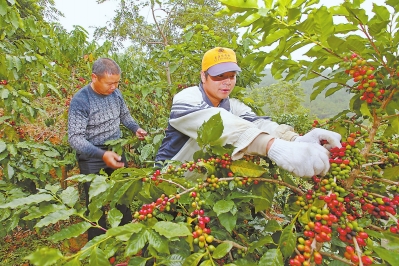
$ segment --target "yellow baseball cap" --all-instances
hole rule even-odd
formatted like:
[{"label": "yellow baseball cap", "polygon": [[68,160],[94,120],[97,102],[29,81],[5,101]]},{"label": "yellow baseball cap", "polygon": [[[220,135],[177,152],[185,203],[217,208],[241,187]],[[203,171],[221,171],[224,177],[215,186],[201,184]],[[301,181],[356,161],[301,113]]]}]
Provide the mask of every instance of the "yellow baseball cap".
[{"label": "yellow baseball cap", "polygon": [[206,71],[212,76],[216,76],[222,74],[226,72],[235,71],[241,71],[241,68],[237,64],[236,54],[232,49],[220,47],[217,47],[207,51],[204,55],[202,61],[202,71]]}]

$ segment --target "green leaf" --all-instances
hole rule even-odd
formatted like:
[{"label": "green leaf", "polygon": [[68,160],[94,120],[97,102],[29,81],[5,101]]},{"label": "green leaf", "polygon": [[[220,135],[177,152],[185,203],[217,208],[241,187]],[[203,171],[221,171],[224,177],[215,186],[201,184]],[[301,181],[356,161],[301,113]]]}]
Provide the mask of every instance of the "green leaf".
[{"label": "green leaf", "polygon": [[383,177],[387,179],[396,181],[399,180],[399,166],[394,166],[396,167],[388,168],[384,169],[383,176]]},{"label": "green leaf", "polygon": [[282,30],[277,30],[273,32],[272,32],[268,35],[262,43],[264,45],[270,45],[279,40],[282,38],[286,38],[286,36],[290,35],[291,31],[288,29],[280,29]]},{"label": "green leaf", "polygon": [[316,13],[314,15],[314,21],[315,23],[313,28],[319,35],[320,40],[324,42],[333,34],[334,28],[332,14],[327,11],[327,7],[323,6],[321,8],[317,9]]},{"label": "green leaf", "polygon": [[98,175],[97,175],[95,179],[92,182],[90,186],[89,194],[89,198],[90,200],[94,197],[105,191],[109,188],[109,184],[106,181],[106,177]]},{"label": "green leaf", "polygon": [[52,265],[56,265],[59,260],[63,258],[62,252],[57,249],[45,247],[41,248],[36,250],[36,251],[29,255],[24,258],[25,259],[29,260],[32,264],[37,265],[43,266]]},{"label": "green leaf", "polygon": [[202,257],[206,255],[206,253],[195,253],[187,257],[182,266],[194,266],[198,265],[198,264],[202,258]]},{"label": "green leaf", "polygon": [[73,187],[69,187],[62,191],[62,192],[60,195],[60,197],[63,203],[68,206],[71,207],[73,207],[79,199],[79,192]]},{"label": "green leaf", "polygon": [[153,230],[149,230],[148,232],[147,230],[147,235],[149,246],[150,246],[156,250],[159,253],[169,254],[169,248],[170,242],[164,238],[159,234]]},{"label": "green leaf", "polygon": [[137,223],[130,223],[125,225],[113,228],[110,228],[106,233],[107,237],[112,236],[117,236],[127,234],[131,235],[139,232],[145,227],[143,224]]},{"label": "green leaf", "polygon": [[[7,177],[9,178],[7,179],[11,179],[14,175],[15,171],[13,167],[12,167],[10,163],[7,163],[6,173],[5,171]],[[1,205],[0,208],[2,208]]]},{"label": "green leaf", "polygon": [[116,208],[113,208],[108,212],[107,219],[112,228],[116,227],[120,224],[122,217],[123,219],[123,214]]},{"label": "green leaf", "polygon": [[282,230],[282,228],[280,224],[275,220],[268,220],[268,221],[265,227],[264,231],[267,232],[271,232],[275,233],[274,232]]},{"label": "green leaf", "polygon": [[242,160],[235,160],[237,161],[233,161],[230,167],[231,171],[237,175],[239,176],[248,177],[258,177],[264,174],[266,171],[262,166],[258,165],[253,162]]},{"label": "green leaf", "polygon": [[221,3],[228,6],[240,8],[253,8],[257,9],[258,7],[258,1],[256,0],[220,0]]},{"label": "green leaf", "polygon": [[380,247],[374,246],[373,245],[373,250],[377,253],[380,258],[388,262],[392,265],[399,265],[399,252],[393,252],[390,250],[385,249]]},{"label": "green leaf", "polygon": [[[10,12],[9,14],[8,12],[9,19],[14,28],[17,29],[19,25],[20,18],[18,14],[15,12]],[[19,62],[19,63],[17,61],[16,64],[19,64],[20,64],[20,61]],[[18,65],[16,66],[15,66],[18,70]],[[19,69],[20,67],[20,65],[19,65]],[[17,59],[19,60],[19,58]]]},{"label": "green leaf", "polygon": [[184,224],[162,221],[156,223],[153,227],[153,229],[161,235],[162,235],[170,239],[171,238],[178,237],[182,237],[191,235],[191,234],[186,225]]},{"label": "green leaf", "polygon": [[[171,255],[161,259],[156,261],[161,265],[179,266],[182,265],[185,259],[186,258],[179,254],[173,254]],[[135,263],[134,265],[136,265]]]},{"label": "green leaf", "polygon": [[54,157],[52,158],[60,156],[59,152],[55,150],[51,150],[53,151],[45,151],[44,154],[45,155],[48,157]]},{"label": "green leaf", "polygon": [[127,265],[140,266],[145,266],[147,261],[148,260],[151,258],[144,258],[140,256],[135,256],[131,258],[130,257],[129,264]]},{"label": "green leaf", "polygon": [[143,161],[144,161],[151,157],[154,151],[154,148],[152,144],[148,144],[144,146],[141,151],[140,156],[140,160]]},{"label": "green leaf", "polygon": [[220,113],[216,113],[218,114],[213,115],[209,120],[204,122],[199,129],[198,132],[197,142],[200,147],[203,147],[208,144],[216,143],[222,135],[224,127],[223,124]]},{"label": "green leaf", "polygon": [[250,14],[246,19],[239,24],[239,27],[244,27],[248,26],[252,24],[260,18],[261,18],[261,15],[257,13],[253,13],[255,14]]},{"label": "green leaf", "polygon": [[32,220],[41,217],[43,217],[50,213],[54,212],[58,210],[65,209],[65,206],[63,205],[49,204],[43,204],[39,206],[40,207],[34,206],[30,207],[28,211],[29,214],[23,217],[23,220]]},{"label": "green leaf", "polygon": [[128,242],[127,242],[124,256],[127,257],[137,254],[145,245],[148,240],[147,235],[147,231],[145,230],[143,230],[139,232],[141,233],[136,233],[132,235]]},{"label": "green leaf", "polygon": [[0,0],[0,16],[4,16],[7,12],[8,5],[6,1],[4,0]]},{"label": "green leaf", "polygon": [[227,231],[230,232],[235,228],[237,220],[237,215],[234,215],[230,213],[223,213],[219,215],[218,214],[218,218],[222,226],[224,226]]},{"label": "green leaf", "polygon": [[57,242],[61,240],[68,239],[79,236],[80,235],[87,231],[91,226],[92,225],[88,222],[85,221],[78,223],[62,229],[62,230],[49,237],[48,239],[54,242]]},{"label": "green leaf", "polygon": [[8,97],[10,93],[7,89],[4,89],[0,91],[0,97],[1,99],[5,99],[8,98]]},{"label": "green leaf", "polygon": [[31,195],[27,197],[15,199],[8,203],[3,205],[0,205],[0,208],[9,208],[14,209],[21,206],[25,205],[29,205],[34,203],[38,203],[46,201],[50,201],[53,200],[53,196],[49,194],[34,194],[36,195]]},{"label": "green leaf", "polygon": [[271,206],[273,200],[274,194],[276,188],[275,185],[271,184],[267,184],[266,182],[260,182],[259,184],[253,187],[253,195],[259,196],[263,198],[262,199],[256,198],[258,199],[254,199],[255,211],[256,212],[263,210],[269,209]]},{"label": "green leaf", "polygon": [[296,245],[296,238],[297,240],[296,234],[294,230],[294,224],[288,224],[290,225],[286,226],[282,232],[279,242],[279,246],[283,256],[288,257],[292,255],[295,249]]},{"label": "green leaf", "polygon": [[89,265],[92,266],[98,266],[107,265],[105,266],[111,265],[107,258],[105,253],[104,252],[104,251],[97,247],[95,247],[92,251],[90,255],[89,261]]},{"label": "green leaf", "polygon": [[65,266],[80,266],[81,264],[81,262],[79,256],[78,256],[76,257],[75,257],[71,260],[67,262],[64,264],[62,265]]},{"label": "green leaf", "polygon": [[213,209],[219,217],[220,214],[229,212],[235,207],[235,203],[233,201],[229,200],[219,200],[218,203],[217,201],[213,207]]},{"label": "green leaf", "polygon": [[260,238],[259,241],[256,241],[251,243],[249,248],[249,252],[252,252],[259,248],[263,248],[265,245],[270,244],[274,244],[273,238],[269,235],[267,235]]},{"label": "green leaf", "polygon": [[222,258],[231,250],[233,246],[231,242],[224,242],[220,244],[216,247],[216,248],[212,255],[213,258],[216,259],[220,259]]},{"label": "green leaf", "polygon": [[371,114],[371,113],[367,103],[364,100],[363,103],[361,105],[360,111],[363,116],[369,116],[370,118]]},{"label": "green leaf", "polygon": [[4,141],[0,140],[0,153],[4,151],[4,149],[5,151],[7,146],[6,143]]},{"label": "green leaf", "polygon": [[[386,240],[387,241],[386,245],[387,249],[392,250],[399,250],[399,236],[398,234],[394,234],[388,231],[386,232],[381,233],[381,238]],[[372,230],[366,230],[366,232],[368,232]]]},{"label": "green leaf", "polygon": [[40,228],[41,227],[46,226],[50,224],[54,224],[59,221],[62,220],[66,220],[70,218],[70,216],[76,213],[76,210],[74,209],[71,209],[67,210],[60,210],[52,213],[48,215],[44,218],[39,221],[35,226]]},{"label": "green leaf", "polygon": [[259,265],[265,266],[269,266],[284,265],[283,260],[283,258],[280,250],[278,249],[269,249],[261,258],[259,262]]}]

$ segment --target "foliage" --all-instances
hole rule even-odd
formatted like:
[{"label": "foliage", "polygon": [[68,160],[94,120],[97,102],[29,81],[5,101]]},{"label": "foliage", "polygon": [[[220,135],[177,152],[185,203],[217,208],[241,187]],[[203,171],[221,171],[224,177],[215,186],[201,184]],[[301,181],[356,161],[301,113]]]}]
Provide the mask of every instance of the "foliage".
[{"label": "foliage", "polygon": [[[153,167],[150,160],[161,140],[172,95],[192,82],[191,74],[178,66],[199,66],[200,54],[204,52],[197,42],[203,38],[217,44],[219,35],[201,26],[186,27],[184,43],[176,43],[144,54],[134,49],[114,56],[124,69],[122,89],[134,116],[142,124],[148,124],[151,134],[143,144],[128,136],[112,144],[117,149],[128,146],[134,150],[131,156],[142,166],[119,169],[111,175],[74,175],[68,178],[69,187],[62,187],[45,175],[45,169],[61,166],[71,154],[62,144],[57,148],[45,142],[36,144],[30,139],[20,139],[12,130],[12,120],[20,127],[27,121],[34,121],[41,108],[31,104],[43,96],[59,105],[62,97],[69,97],[86,82],[87,74],[94,59],[109,53],[111,47],[108,42],[101,46],[87,42],[85,31],[78,27],[70,34],[54,24],[48,25],[31,17],[21,18],[14,4],[0,0],[0,11],[4,52],[0,67],[2,115],[0,153],[4,180],[0,180],[0,221],[6,234],[18,225],[29,224],[38,230],[69,219],[78,220],[48,238],[55,243],[81,235],[90,227],[100,227],[97,222],[106,206],[108,226],[104,234],[93,239],[75,253],[67,253],[53,247],[42,247],[25,258],[35,265],[110,265],[109,257],[118,256],[132,265],[143,265],[147,262],[159,265],[358,265],[399,265],[398,188],[399,127],[398,119],[397,30],[396,26],[398,6],[393,0],[386,1],[387,7],[374,4],[373,16],[370,20],[358,4],[349,2],[330,8],[313,6],[313,1],[265,1],[265,8],[259,8],[255,0],[222,1],[228,8],[223,13],[231,14],[241,26],[251,26],[251,31],[244,36],[241,46],[234,37],[229,46],[236,48],[243,69],[242,82],[235,94],[251,104],[251,99],[245,98],[244,87],[258,81],[256,73],[248,74],[254,70],[262,71],[265,65],[272,64],[272,74],[279,79],[284,72],[286,81],[313,79],[329,68],[331,72],[315,84],[314,98],[329,85],[326,97],[341,89],[352,92],[350,110],[345,110],[325,123],[313,125],[331,129],[343,135],[342,148],[331,149],[331,168],[325,177],[315,176],[307,180],[298,180],[276,166],[266,158],[246,156],[233,162],[229,155],[234,146],[220,146],[219,137],[224,128],[220,116],[216,115],[204,123],[199,130],[197,142],[201,148],[192,162],[172,162],[161,169]],[[10,168],[14,177],[27,175],[36,180],[37,192],[31,193],[9,178]],[[121,213],[114,207],[119,203],[131,204],[135,211],[131,223],[120,227]],[[88,211],[80,200],[77,183],[91,182]],[[308,44],[313,44],[306,54],[310,60],[293,61],[289,54]],[[30,37],[35,36],[37,43],[14,38],[17,31]],[[159,66],[172,70],[168,63],[173,62],[176,80]],[[347,22],[334,24],[333,16],[346,16]],[[44,124],[52,126],[58,116],[41,120]],[[307,117],[287,117],[281,119],[301,121]],[[270,45],[275,45],[269,53],[260,48]],[[30,23],[30,28],[19,28]],[[300,130],[307,131],[305,123]],[[47,47],[60,47],[57,51]]]},{"label": "foliage", "polygon": [[[384,5],[373,4],[373,13],[370,18],[361,7],[362,1],[346,1],[341,5],[329,7],[317,7],[315,1],[285,1],[265,2],[265,7],[259,7],[256,2],[222,1],[227,7],[222,13],[239,15],[237,21],[249,29],[247,33],[259,39],[256,48],[263,48],[261,52],[254,53],[246,59],[261,70],[270,63],[272,75],[276,78],[291,81],[309,80],[317,77],[322,78],[314,84],[311,101],[324,90],[326,98],[340,90],[346,90],[351,98],[349,110],[344,110],[326,124],[343,136],[347,151],[355,147],[360,156],[352,155],[355,164],[348,168],[349,173],[342,172],[343,166],[338,159],[338,168],[330,175],[323,192],[336,193],[339,189],[328,186],[329,181],[343,188],[350,191],[364,191],[356,195],[367,198],[361,204],[368,201],[378,207],[381,201],[373,198],[392,197],[396,192],[392,194],[388,192],[392,180],[398,181],[397,166],[399,121],[398,110],[398,74],[397,55],[398,35],[397,24],[398,20],[397,11],[399,7],[396,2],[388,0]],[[348,248],[345,258],[357,263],[373,249],[375,257],[381,256],[384,252],[374,248],[382,239],[391,237],[366,231],[372,236],[367,244],[358,246],[356,242],[342,236],[343,232],[337,231],[341,241],[345,242],[345,246],[355,245],[355,253]],[[322,257],[327,257],[323,262],[327,264],[328,256],[323,253],[335,250],[343,243],[334,242],[330,245],[314,245],[310,250],[311,258],[317,263],[322,263]],[[397,225],[397,218],[392,215],[373,213],[371,208],[368,212],[378,219],[375,224],[384,228],[391,223]],[[355,214],[346,214],[340,219],[342,229],[354,222],[363,223],[358,212],[358,207],[353,207]],[[294,60],[290,55],[300,49],[306,50],[304,59]],[[299,262],[297,256],[290,260],[291,265],[302,265],[303,261]],[[398,260],[394,258],[383,258],[386,262],[394,265]],[[306,211],[313,203],[306,200],[302,205]],[[312,189],[318,193],[322,185],[313,184]],[[331,212],[333,207],[327,204],[324,208],[314,207]],[[301,219],[302,226],[309,226],[309,219]],[[360,264],[368,265],[370,258],[365,258]],[[369,198],[367,190],[374,194]],[[305,228],[304,234],[310,230]],[[338,18],[344,17],[345,21]]]},{"label": "foliage", "polygon": [[[312,94],[313,86],[316,82],[320,81],[323,78],[316,78],[310,80],[300,81],[299,83],[301,88],[303,88],[304,97],[304,101],[302,106],[309,110],[310,114],[320,119],[324,119],[332,117],[339,113],[343,110],[349,108],[350,97],[348,92],[343,90],[338,91],[331,95],[325,97],[325,93],[331,86],[325,87],[324,91],[319,94],[314,100],[310,100],[310,95]],[[272,85],[282,81],[281,79],[277,80],[272,77],[270,68],[267,68],[261,73],[265,75],[259,84],[254,87],[264,87]]]},{"label": "foliage", "polygon": [[264,107],[265,111],[269,116],[273,117],[282,114],[297,114],[302,115],[310,112],[302,106],[304,95],[302,89],[298,83],[291,84],[287,82],[280,82],[266,87],[256,88],[248,92],[249,96],[255,100],[258,104]]},{"label": "foliage", "polygon": [[[183,31],[187,26],[194,27],[197,25],[206,25],[222,38],[228,40],[233,38],[237,35],[233,29],[236,27],[232,19],[225,17],[215,17],[213,14],[220,10],[221,6],[219,2],[215,0],[177,1],[131,1],[120,1],[119,7],[116,11],[116,15],[106,27],[96,29],[95,34],[96,38],[104,38],[111,41],[117,47],[123,46],[123,42],[129,41],[129,46],[135,46],[137,49],[151,51],[164,48],[169,45],[173,45],[184,42],[184,35]],[[100,3],[107,0],[101,0]]]}]

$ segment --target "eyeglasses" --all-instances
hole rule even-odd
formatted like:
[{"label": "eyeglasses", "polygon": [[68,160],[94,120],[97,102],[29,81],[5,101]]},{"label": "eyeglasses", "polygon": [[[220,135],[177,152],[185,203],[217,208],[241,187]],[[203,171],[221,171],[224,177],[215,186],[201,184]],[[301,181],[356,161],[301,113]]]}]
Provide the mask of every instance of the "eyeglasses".
[{"label": "eyeglasses", "polygon": [[236,74],[233,74],[225,73],[215,76],[211,76],[208,72],[208,76],[212,79],[210,80],[217,81],[222,81],[227,79],[234,80],[236,79]]}]

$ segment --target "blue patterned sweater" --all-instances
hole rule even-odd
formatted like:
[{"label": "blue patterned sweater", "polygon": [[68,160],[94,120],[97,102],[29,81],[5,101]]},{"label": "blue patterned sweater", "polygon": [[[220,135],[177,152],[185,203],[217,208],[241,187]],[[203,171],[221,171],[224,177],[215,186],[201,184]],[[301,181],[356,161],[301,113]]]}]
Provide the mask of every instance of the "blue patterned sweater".
[{"label": "blue patterned sweater", "polygon": [[68,116],[68,140],[70,144],[77,152],[90,157],[98,158],[102,158],[105,151],[96,146],[104,145],[105,141],[119,139],[122,135],[120,127],[121,123],[133,132],[136,132],[140,127],[133,119],[125,103],[122,94],[118,88],[111,94],[106,96],[98,94],[91,88],[90,83],[77,92],[73,97],[71,101]]}]

